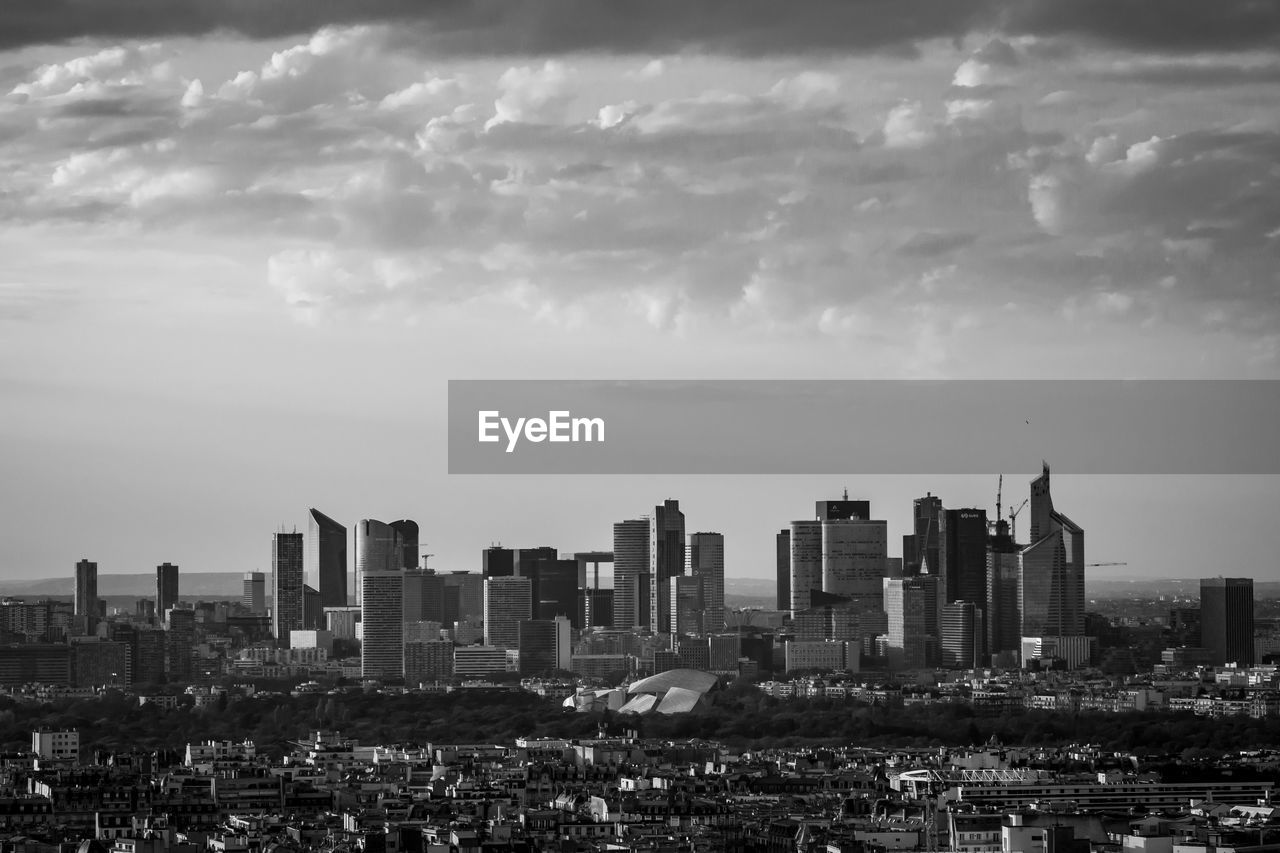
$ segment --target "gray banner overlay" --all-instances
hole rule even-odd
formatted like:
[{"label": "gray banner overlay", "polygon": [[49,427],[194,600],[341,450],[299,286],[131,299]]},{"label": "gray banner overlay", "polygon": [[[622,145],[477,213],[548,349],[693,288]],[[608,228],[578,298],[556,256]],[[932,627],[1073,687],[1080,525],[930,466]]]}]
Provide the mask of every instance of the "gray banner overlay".
[{"label": "gray banner overlay", "polygon": [[[1280,380],[987,381],[785,380],[648,381],[570,380],[450,380],[448,392],[449,474],[978,474],[1035,469],[1042,458],[1050,461],[1055,472],[1085,474],[1280,474]],[[482,412],[486,420],[488,441],[480,441]]]}]

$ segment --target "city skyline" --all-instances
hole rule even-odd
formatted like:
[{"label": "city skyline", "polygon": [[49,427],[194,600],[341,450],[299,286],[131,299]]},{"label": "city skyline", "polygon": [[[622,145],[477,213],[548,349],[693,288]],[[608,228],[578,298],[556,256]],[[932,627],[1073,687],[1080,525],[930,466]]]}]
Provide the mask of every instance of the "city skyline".
[{"label": "city skyline", "polygon": [[[847,486],[837,485],[818,493],[809,490],[823,487],[818,478],[776,477],[732,478],[706,477],[691,479],[679,501],[692,507],[697,526],[723,533],[726,539],[725,574],[726,578],[766,581],[776,578],[775,537],[777,530],[806,517],[805,507],[817,500],[836,501]],[[1090,494],[1105,495],[1113,502],[1136,501],[1142,493],[1116,490],[1114,482],[1190,485],[1213,480],[1224,491],[1203,493],[1207,504],[1216,495],[1225,495],[1233,482],[1244,484],[1233,496],[1253,495],[1252,506],[1243,508],[1245,525],[1252,514],[1260,526],[1273,477],[1076,477],[1055,473],[1055,491],[1082,517],[1087,517],[1090,534],[1089,562],[1128,563],[1120,567],[1089,568],[1085,580],[1198,579],[1209,559],[1221,560],[1216,545],[1209,541],[1177,543],[1185,568],[1171,571],[1167,563],[1141,560],[1142,553],[1160,553],[1163,528],[1157,515],[1125,520],[1148,533],[1143,541],[1115,535],[1114,522],[1089,507]],[[493,533],[478,532],[472,542],[432,533],[433,523],[413,513],[398,512],[414,518],[421,526],[421,550],[432,550],[430,567],[443,571],[482,571],[482,549],[498,543],[524,548],[553,544],[563,555],[588,550],[613,551],[612,526],[619,515],[644,516],[656,497],[669,493],[659,484],[645,489],[647,503],[614,506],[592,499],[579,518],[596,517],[606,519],[602,524],[566,525],[560,508],[578,496],[573,490],[563,492],[544,527],[538,523],[539,507],[528,507],[513,526],[509,513],[493,517]],[[973,507],[987,510],[989,519],[995,519],[995,492],[993,487],[988,505],[978,503],[986,477],[903,477],[887,478],[832,477],[828,482],[855,484],[864,479],[897,482],[893,492],[864,493],[853,490],[851,497],[871,502],[877,518],[888,519],[889,556],[899,557],[901,537],[913,531],[912,506],[928,490],[948,509]],[[787,482],[796,496],[783,498],[776,487],[759,489],[770,494],[771,517],[758,507],[746,514],[773,528],[743,523],[744,508],[752,508],[749,501],[725,511],[720,480]],[[246,567],[228,565],[232,560],[212,556],[204,567],[189,568],[192,562],[170,548],[165,551],[183,566],[182,573],[264,571],[270,576],[270,556],[267,552]],[[1280,566],[1272,569],[1262,547],[1250,552],[1248,540],[1241,543],[1241,565],[1262,566],[1255,571],[1224,569],[1227,574],[1248,575],[1261,582],[1280,581]],[[1028,495],[1033,474],[1022,477],[1004,475],[1004,516]],[[261,531],[246,537],[219,536],[218,545],[236,542],[238,550],[263,553]],[[103,576],[136,573],[97,550],[91,554]],[[62,576],[66,563],[30,573],[27,577]],[[947,483],[965,485],[955,493],[972,501],[953,501],[945,491]],[[355,559],[347,559],[348,582],[359,583]],[[146,549],[132,549],[143,564],[156,565]],[[349,553],[357,553],[353,525],[347,542]],[[316,506],[329,507],[318,501],[298,513],[299,522]],[[1018,517],[1025,535],[1029,517],[1026,509]],[[364,517],[356,506],[351,513],[333,513],[342,517]],[[5,573],[5,579],[23,580],[24,573]],[[276,521],[275,526],[293,527],[292,523]],[[524,532],[503,536],[502,529]],[[84,557],[72,543],[69,552]],[[1168,493],[1152,494],[1163,501]],[[590,533],[574,533],[589,526]],[[571,483],[584,478],[564,478]]]}]

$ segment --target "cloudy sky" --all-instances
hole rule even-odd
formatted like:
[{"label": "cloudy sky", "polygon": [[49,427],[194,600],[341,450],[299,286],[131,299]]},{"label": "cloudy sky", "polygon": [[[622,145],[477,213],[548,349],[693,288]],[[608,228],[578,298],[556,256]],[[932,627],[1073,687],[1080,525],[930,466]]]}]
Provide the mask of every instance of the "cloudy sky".
[{"label": "cloudy sky", "polygon": [[[950,505],[994,504],[994,476],[939,481],[833,475],[830,479],[465,478],[445,474],[444,385],[449,378],[1280,378],[1280,5],[1190,0],[800,0],[650,0],[355,0],[331,4],[302,0],[10,0],[0,6],[0,473],[6,578],[69,574],[76,558],[98,559],[103,572],[141,571],[169,559],[192,571],[267,568],[270,533],[316,505],[338,519],[416,517],[441,568],[472,568],[488,542],[609,548],[609,525],[671,495],[683,499],[693,528],[725,531],[731,575],[769,576],[774,530],[846,485],[903,533],[911,497],[931,488]],[[1128,560],[1132,575],[1278,574],[1270,538],[1278,478],[1075,478],[1055,478],[1057,503],[1090,533],[1089,560]],[[1168,519],[1193,515],[1222,535],[1177,542]],[[1014,478],[1021,496],[1040,459]]]}]

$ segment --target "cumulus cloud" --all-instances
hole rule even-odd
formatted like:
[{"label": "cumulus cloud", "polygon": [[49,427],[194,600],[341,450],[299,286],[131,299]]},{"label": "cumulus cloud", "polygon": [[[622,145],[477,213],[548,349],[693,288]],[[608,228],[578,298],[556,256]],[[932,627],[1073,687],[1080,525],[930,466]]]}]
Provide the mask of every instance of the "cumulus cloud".
[{"label": "cumulus cloud", "polygon": [[925,115],[922,104],[918,101],[901,103],[891,109],[886,118],[883,127],[884,144],[890,148],[919,148],[933,141],[937,135],[936,123]]},{"label": "cumulus cloud", "polygon": [[494,114],[485,125],[486,129],[505,123],[523,123],[542,124],[563,122],[575,95],[570,85],[575,71],[559,61],[549,60],[540,68],[525,66],[508,68],[499,79],[500,95],[494,103]]},{"label": "cumulus cloud", "polygon": [[41,98],[70,94],[97,94],[112,86],[136,86],[151,80],[164,80],[171,71],[163,59],[163,47],[157,44],[109,46],[94,53],[38,67],[29,79],[16,85],[10,93],[25,98]]}]

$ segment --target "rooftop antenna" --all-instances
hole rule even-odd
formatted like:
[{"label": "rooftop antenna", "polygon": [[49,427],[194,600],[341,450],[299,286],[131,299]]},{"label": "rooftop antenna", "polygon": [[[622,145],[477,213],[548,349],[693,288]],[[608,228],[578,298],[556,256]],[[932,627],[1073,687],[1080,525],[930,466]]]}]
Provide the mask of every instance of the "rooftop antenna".
[{"label": "rooftop antenna", "polygon": [[848,491],[846,486],[843,491],[843,499],[844,501],[848,501]]},{"label": "rooftop antenna", "polygon": [[1003,476],[1001,473],[998,478],[997,501],[997,506],[996,519],[997,523],[1002,519],[1002,482]]}]

